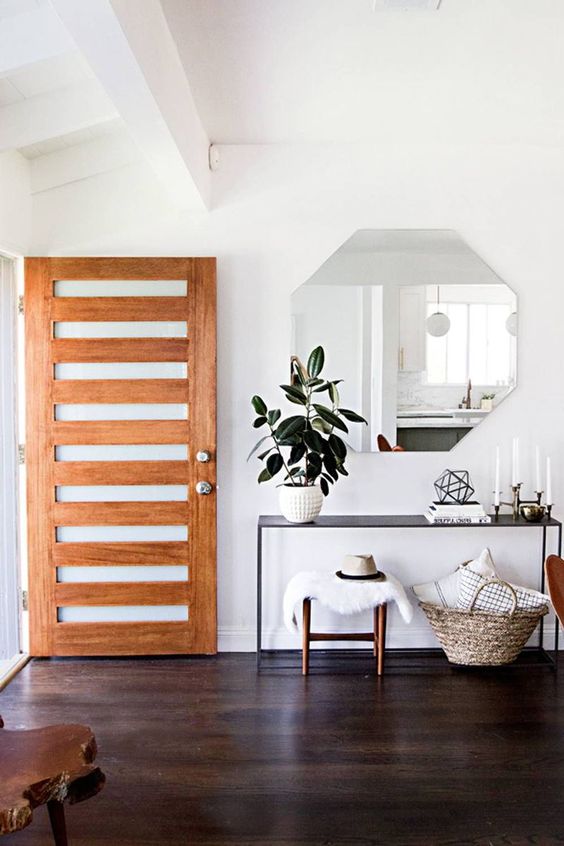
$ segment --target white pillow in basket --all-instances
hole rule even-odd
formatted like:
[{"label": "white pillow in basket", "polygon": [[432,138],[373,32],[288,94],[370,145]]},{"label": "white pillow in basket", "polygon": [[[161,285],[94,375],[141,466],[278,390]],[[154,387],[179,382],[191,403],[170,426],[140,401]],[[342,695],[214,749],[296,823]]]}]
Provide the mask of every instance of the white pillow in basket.
[{"label": "white pillow in basket", "polygon": [[460,565],[455,572],[448,575],[437,581],[419,585],[415,585],[411,588],[420,601],[446,607],[456,607],[459,593],[459,585],[461,573],[468,570],[488,579],[496,577],[494,563],[489,549],[485,548],[481,553],[478,558]]},{"label": "white pillow in basket", "polygon": [[[513,602],[513,597],[510,591],[500,583],[487,584],[488,579],[466,568],[460,573],[459,590],[457,604],[458,608],[467,610],[471,608],[472,601],[480,585],[487,585],[479,594],[474,605],[474,609],[491,613],[506,613],[512,610]],[[517,610],[524,611],[536,611],[548,604],[550,600],[548,596],[534,590],[512,584],[511,586],[517,595]]]}]

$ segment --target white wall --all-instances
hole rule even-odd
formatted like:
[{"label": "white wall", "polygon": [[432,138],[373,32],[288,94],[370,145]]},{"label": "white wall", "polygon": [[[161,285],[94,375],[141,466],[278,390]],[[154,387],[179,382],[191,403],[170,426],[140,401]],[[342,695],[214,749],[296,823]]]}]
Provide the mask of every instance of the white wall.
[{"label": "white wall", "polygon": [[[364,342],[362,288],[358,286],[319,286],[303,285],[291,295],[292,332],[295,336],[295,346],[290,350],[306,364],[309,353],[318,345],[324,346],[326,357],[324,374],[327,378],[342,379],[343,383],[339,387],[342,406],[363,414],[363,346]],[[361,451],[364,425],[349,425],[349,432],[344,439],[354,450]],[[330,407],[331,403],[327,394],[318,397],[320,402]]]},{"label": "white wall", "polygon": [[17,255],[23,255],[30,246],[31,226],[31,200],[29,184],[29,162],[16,151],[0,153],[0,251]]},{"label": "white wall", "polygon": [[[524,450],[538,443],[553,456],[555,503],[564,502],[564,404],[560,362],[564,300],[564,255],[561,231],[564,173],[561,149],[547,147],[476,147],[409,147],[221,148],[221,169],[214,174],[215,208],[209,215],[183,216],[168,208],[151,173],[138,166],[35,196],[33,215],[33,250],[34,254],[218,255],[219,329],[219,613],[221,649],[253,649],[255,526],[257,514],[277,512],[276,488],[256,485],[257,464],[245,465],[245,457],[255,437],[249,399],[256,391],[270,400],[278,395],[277,385],[287,378],[290,330],[290,295],[358,228],[454,228],[518,294],[520,306],[519,386],[500,408],[450,454],[363,454],[349,457],[350,478],[342,480],[325,505],[325,513],[420,513],[432,497],[432,482],[447,465],[469,469],[483,502],[491,502],[493,448],[501,443],[504,487],[507,492],[511,435],[519,433]],[[532,585],[537,583],[541,541],[537,530],[522,530],[516,539],[512,532],[464,529],[432,535],[286,532],[269,538],[266,558],[268,628],[279,629],[281,590],[292,569],[316,566],[336,569],[342,552],[373,550],[382,567],[398,572],[407,584],[441,574],[489,543],[505,575]],[[391,643],[431,643],[426,623],[419,616],[407,631],[392,618]],[[295,642],[276,631],[266,642],[284,644]]]}]

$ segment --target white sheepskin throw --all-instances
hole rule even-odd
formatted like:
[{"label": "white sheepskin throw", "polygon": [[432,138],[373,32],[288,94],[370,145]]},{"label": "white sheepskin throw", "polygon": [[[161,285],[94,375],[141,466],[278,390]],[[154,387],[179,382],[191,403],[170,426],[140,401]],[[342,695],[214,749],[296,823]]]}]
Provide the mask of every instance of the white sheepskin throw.
[{"label": "white sheepskin throw", "polygon": [[364,612],[384,603],[395,602],[404,621],[409,624],[413,615],[413,610],[401,583],[391,575],[386,575],[386,580],[355,582],[341,579],[332,573],[313,571],[304,571],[295,575],[288,584],[283,599],[284,622],[288,630],[294,633],[298,631],[295,609],[306,598],[314,599],[331,610],[343,615],[350,615]]}]

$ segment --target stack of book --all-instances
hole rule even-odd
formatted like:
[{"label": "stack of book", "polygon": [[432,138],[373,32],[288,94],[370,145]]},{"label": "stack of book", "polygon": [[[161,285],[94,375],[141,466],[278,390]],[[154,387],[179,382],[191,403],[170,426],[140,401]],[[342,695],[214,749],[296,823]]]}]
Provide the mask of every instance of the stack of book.
[{"label": "stack of book", "polygon": [[425,516],[430,523],[437,524],[482,524],[491,522],[491,517],[487,515],[480,503],[476,501],[470,501],[463,504],[449,503],[442,503],[434,501],[425,513]]}]

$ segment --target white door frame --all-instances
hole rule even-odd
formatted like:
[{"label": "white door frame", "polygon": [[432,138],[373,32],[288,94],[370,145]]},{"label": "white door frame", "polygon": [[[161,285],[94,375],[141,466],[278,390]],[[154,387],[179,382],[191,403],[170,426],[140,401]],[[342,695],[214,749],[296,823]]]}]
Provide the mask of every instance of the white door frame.
[{"label": "white door frame", "polygon": [[0,681],[20,658],[19,569],[18,538],[18,432],[17,399],[17,261],[10,257],[0,254]]}]

